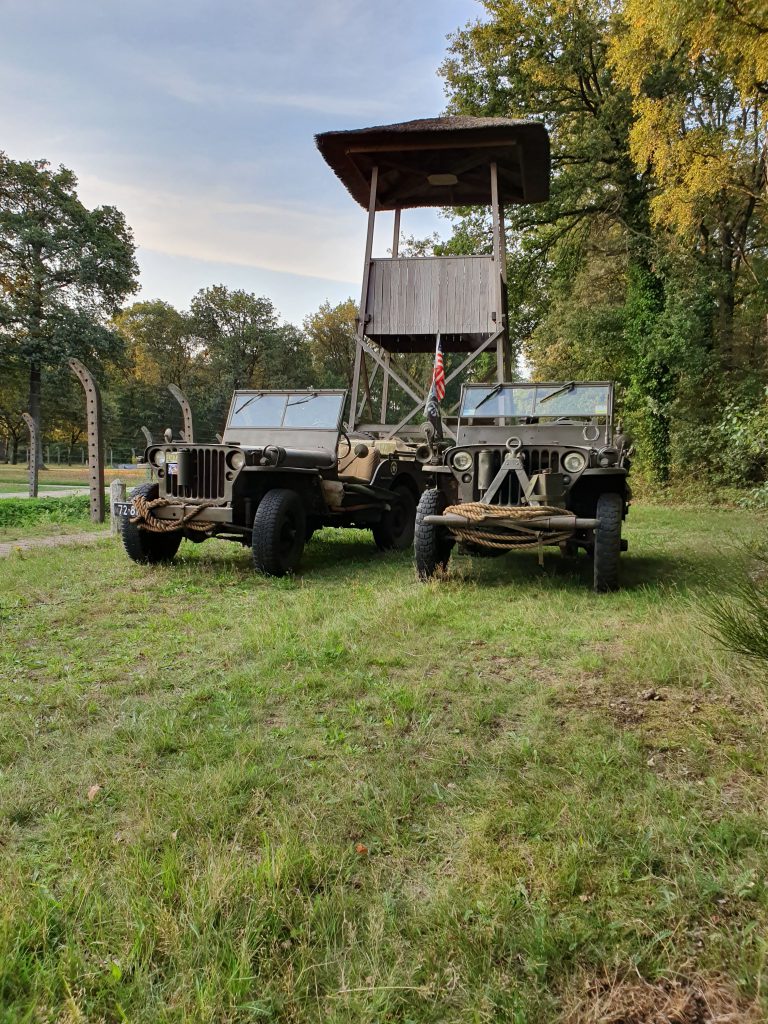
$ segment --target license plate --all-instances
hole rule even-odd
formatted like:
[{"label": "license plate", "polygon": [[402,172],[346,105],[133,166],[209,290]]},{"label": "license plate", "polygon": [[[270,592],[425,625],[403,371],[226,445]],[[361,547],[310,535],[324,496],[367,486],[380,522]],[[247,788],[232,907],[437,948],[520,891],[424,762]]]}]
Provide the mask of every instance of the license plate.
[{"label": "license plate", "polygon": [[118,517],[134,518],[137,514],[135,507],[131,502],[118,502],[113,503],[113,514]]},{"label": "license plate", "polygon": [[176,451],[170,451],[166,453],[166,460],[165,464],[167,472],[171,474],[178,474],[178,467],[179,453]]}]

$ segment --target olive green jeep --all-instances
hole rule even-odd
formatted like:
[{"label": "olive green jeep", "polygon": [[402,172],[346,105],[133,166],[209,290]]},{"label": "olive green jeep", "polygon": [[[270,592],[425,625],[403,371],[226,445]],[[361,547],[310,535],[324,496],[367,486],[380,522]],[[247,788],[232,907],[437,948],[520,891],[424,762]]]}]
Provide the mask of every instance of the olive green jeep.
[{"label": "olive green jeep", "polygon": [[613,406],[614,388],[610,382],[506,383],[493,385],[470,384],[462,389],[455,444],[439,451],[433,443],[422,457],[430,485],[420,498],[416,515],[415,554],[418,577],[425,581],[445,569],[455,543],[475,555],[499,555],[515,549],[557,546],[566,554],[585,549],[593,560],[595,591],[608,591],[618,587],[620,553],[628,547],[621,534],[631,495],[627,481],[631,450],[630,440],[614,428]]},{"label": "olive green jeep", "polygon": [[265,574],[281,576],[296,570],[306,542],[321,527],[369,527],[379,549],[404,549],[412,545],[416,505],[425,483],[414,447],[399,439],[383,440],[347,435],[341,422],[347,395],[346,390],[263,391],[241,389],[234,394],[221,444],[201,444],[172,440],[168,430],[165,443],[149,445],[144,455],[155,480],[136,489],[125,502],[116,502],[112,513],[118,515],[125,552],[137,563],[155,563],[173,560],[183,537],[198,542],[215,536],[251,547],[255,567]]}]

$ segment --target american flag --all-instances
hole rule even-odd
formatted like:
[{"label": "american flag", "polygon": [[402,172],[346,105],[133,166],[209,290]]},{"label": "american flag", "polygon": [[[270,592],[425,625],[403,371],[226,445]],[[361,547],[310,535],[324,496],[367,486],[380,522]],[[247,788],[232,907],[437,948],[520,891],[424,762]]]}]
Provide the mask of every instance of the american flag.
[{"label": "american flag", "polygon": [[432,382],[432,387],[438,402],[442,401],[445,396],[445,371],[443,354],[439,335],[436,345],[435,359]]},{"label": "american flag", "polygon": [[445,370],[440,337],[438,333],[436,345],[435,360],[431,384],[429,390],[425,410],[428,421],[434,429],[434,437],[440,440],[444,437],[438,403],[445,398]]}]

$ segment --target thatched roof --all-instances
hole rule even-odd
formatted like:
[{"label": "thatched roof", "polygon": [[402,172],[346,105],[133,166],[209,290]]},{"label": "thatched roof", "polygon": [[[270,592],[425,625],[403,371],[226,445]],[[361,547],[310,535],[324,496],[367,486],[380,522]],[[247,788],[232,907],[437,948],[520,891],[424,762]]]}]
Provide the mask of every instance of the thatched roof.
[{"label": "thatched roof", "polygon": [[316,136],[316,143],[322,155],[358,203],[368,209],[372,168],[378,166],[377,210],[437,206],[480,205],[490,203],[490,162],[497,162],[501,199],[505,204],[545,202],[549,195],[549,141],[547,131],[541,123],[503,118],[448,116],[355,130],[327,132]]}]

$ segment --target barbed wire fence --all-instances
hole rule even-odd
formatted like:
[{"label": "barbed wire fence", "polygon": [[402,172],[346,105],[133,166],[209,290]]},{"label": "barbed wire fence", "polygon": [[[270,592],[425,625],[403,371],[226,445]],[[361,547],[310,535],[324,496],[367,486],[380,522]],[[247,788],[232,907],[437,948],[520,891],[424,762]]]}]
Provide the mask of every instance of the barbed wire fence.
[{"label": "barbed wire fence", "polygon": [[[145,448],[130,438],[116,438],[106,444],[104,450],[105,468],[126,468],[138,465]],[[45,464],[48,468],[55,466],[85,466],[87,462],[87,445],[78,443],[72,445],[61,442],[47,442],[43,442],[43,455]],[[29,444],[25,442],[18,444],[17,455],[17,465],[27,465],[29,456]],[[10,451],[2,453],[0,459],[4,464],[11,464]]]}]

